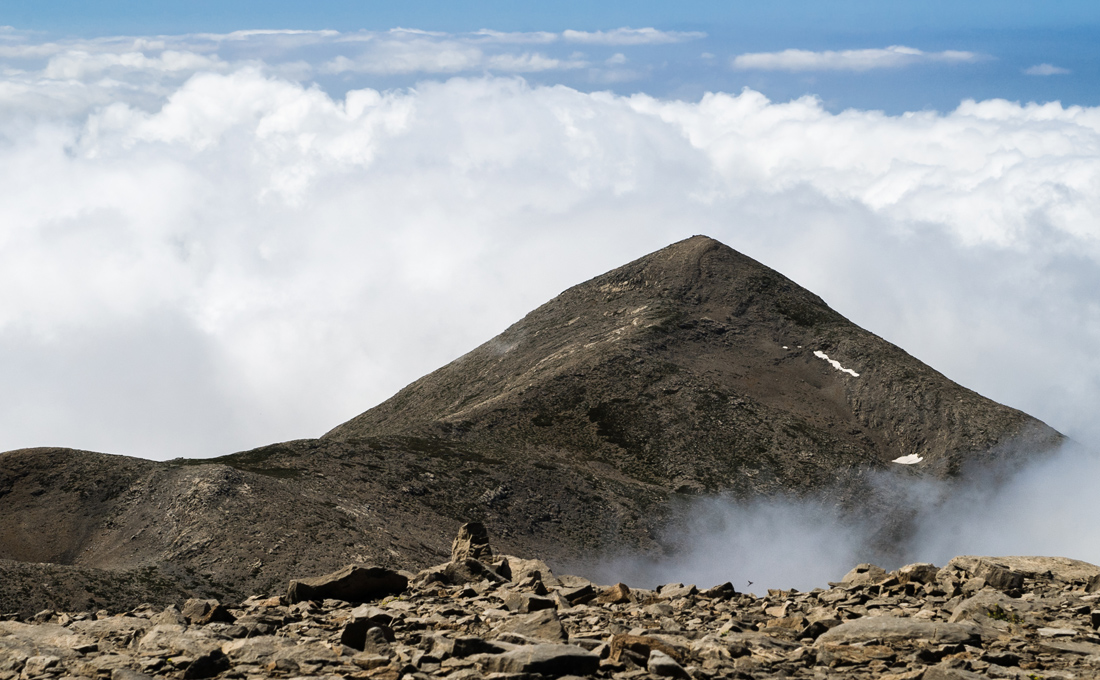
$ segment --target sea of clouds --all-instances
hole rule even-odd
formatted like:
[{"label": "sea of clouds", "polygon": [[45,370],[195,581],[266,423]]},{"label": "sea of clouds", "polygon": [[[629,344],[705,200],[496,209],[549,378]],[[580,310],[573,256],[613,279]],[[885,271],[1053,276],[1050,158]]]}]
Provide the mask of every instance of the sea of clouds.
[{"label": "sea of clouds", "polygon": [[[0,35],[0,450],[53,444],[151,458],[217,455],[287,439],[317,436],[486,340],[563,289],[690,235],[705,233],[777,269],[817,293],[843,314],[980,393],[1025,410],[1082,442],[1097,442],[1100,362],[1100,109],[1002,101],[961,101],[956,109],[890,115],[864,110],[830,111],[814,96],[774,103],[756,91],[718,92],[687,102],[529,81],[522,74],[586,71],[594,84],[627,76],[630,48],[692,39],[690,34],[619,30],[599,33],[440,35],[410,31],[373,34],[290,32],[43,42],[9,29]],[[926,519],[911,555],[940,561],[957,552],[1060,552],[1100,561],[1085,480],[1100,478],[1093,459],[1062,456],[980,497],[985,513],[913,500]],[[858,531],[812,506],[770,503],[750,507],[714,504],[699,511],[695,544],[663,568],[724,564],[772,555],[739,571],[814,582],[841,576],[860,554]],[[416,85],[386,89],[361,79],[413,73]],[[726,580],[703,570],[699,582]],[[596,46],[615,53],[595,59]],[[760,536],[776,537],[763,551]]]}]

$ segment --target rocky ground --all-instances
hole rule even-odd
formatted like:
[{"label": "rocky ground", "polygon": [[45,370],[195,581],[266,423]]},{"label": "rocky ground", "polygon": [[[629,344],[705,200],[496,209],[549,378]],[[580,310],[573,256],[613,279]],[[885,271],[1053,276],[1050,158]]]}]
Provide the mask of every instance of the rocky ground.
[{"label": "rocky ground", "polygon": [[40,613],[26,622],[11,614],[0,621],[0,680],[79,677],[136,680],[140,678],[364,678],[531,679],[572,676],[626,679],[654,677],[709,678],[851,677],[937,680],[975,678],[1100,678],[1100,566],[1062,558],[956,558],[943,568],[917,563],[888,573],[872,565],[858,565],[839,583],[809,592],[771,591],[764,597],[740,593],[729,583],[700,591],[694,585],[668,584],[654,590],[596,585],[578,577],[553,575],[543,562],[491,554],[482,528],[468,525],[456,539],[451,562],[416,574],[353,565],[333,574],[291,582],[285,596],[250,598],[232,607],[210,600],[189,600],[182,608],[142,606],[122,612]]}]

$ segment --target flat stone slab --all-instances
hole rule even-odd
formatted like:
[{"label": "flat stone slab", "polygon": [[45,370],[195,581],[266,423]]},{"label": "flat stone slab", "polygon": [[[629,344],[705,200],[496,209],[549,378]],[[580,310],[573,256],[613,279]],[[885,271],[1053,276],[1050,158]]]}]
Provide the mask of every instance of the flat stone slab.
[{"label": "flat stone slab", "polygon": [[907,640],[932,642],[938,644],[954,644],[966,642],[980,637],[980,627],[972,623],[946,623],[895,617],[885,616],[881,617],[868,617],[846,621],[819,636],[815,644],[849,644],[875,641],[894,642]]},{"label": "flat stone slab", "polygon": [[1028,578],[1038,578],[1048,574],[1062,582],[1086,581],[1100,574],[1100,566],[1083,561],[1062,557],[1030,556],[1013,556],[995,557],[973,556],[958,556],[948,562],[947,567],[958,568],[971,573],[976,573],[980,563],[988,563],[1000,565],[1011,571],[1020,573]]},{"label": "flat stone slab", "polygon": [[600,656],[579,647],[571,645],[548,643],[522,646],[508,652],[496,655],[483,655],[479,660],[483,668],[490,673],[536,673],[549,676],[576,675],[584,676],[594,674],[599,668]]}]

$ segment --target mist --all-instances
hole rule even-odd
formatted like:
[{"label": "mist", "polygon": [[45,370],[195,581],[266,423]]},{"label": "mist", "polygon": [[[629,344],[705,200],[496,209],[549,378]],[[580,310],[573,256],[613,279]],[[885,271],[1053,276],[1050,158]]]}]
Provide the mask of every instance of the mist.
[{"label": "mist", "polygon": [[857,564],[870,562],[889,570],[919,561],[943,566],[956,555],[1031,555],[1060,556],[1100,564],[1100,522],[1096,521],[1095,480],[1100,479],[1100,454],[1072,442],[1054,452],[1028,456],[1025,464],[972,469],[953,481],[927,479],[908,471],[884,472],[876,477],[876,489],[912,527],[899,543],[882,544],[883,517],[849,512],[828,501],[772,497],[741,502],[712,496],[689,501],[659,537],[665,548],[661,555],[621,556],[604,561],[563,565],[602,583],[623,582],[643,588],[668,583],[693,583],[702,588],[729,582],[740,591],[762,595],[769,589],[811,590],[838,581]]}]

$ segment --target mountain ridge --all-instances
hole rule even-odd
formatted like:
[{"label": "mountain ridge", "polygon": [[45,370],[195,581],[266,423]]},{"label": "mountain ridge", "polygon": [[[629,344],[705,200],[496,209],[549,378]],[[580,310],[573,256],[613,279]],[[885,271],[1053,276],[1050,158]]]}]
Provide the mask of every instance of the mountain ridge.
[{"label": "mountain ridge", "polygon": [[965,389],[883,339],[854,325],[816,296],[784,276],[714,240],[697,235],[564,291],[473,351],[405,387],[397,395],[317,438],[284,442],[212,459],[178,459],[164,463],[63,449],[27,449],[0,454],[0,515],[10,519],[0,530],[0,561],[47,562],[79,569],[133,570],[162,564],[185,571],[192,590],[214,582],[227,594],[263,591],[298,573],[328,571],[349,562],[427,566],[446,554],[457,526],[469,520],[484,521],[506,551],[573,563],[603,555],[662,550],[661,531],[683,519],[691,503],[671,502],[714,493],[741,500],[773,495],[824,496],[855,512],[876,517],[886,543],[904,532],[904,514],[876,486],[883,473],[953,479],[967,467],[1020,462],[1060,445],[1065,437],[1034,418]]}]

